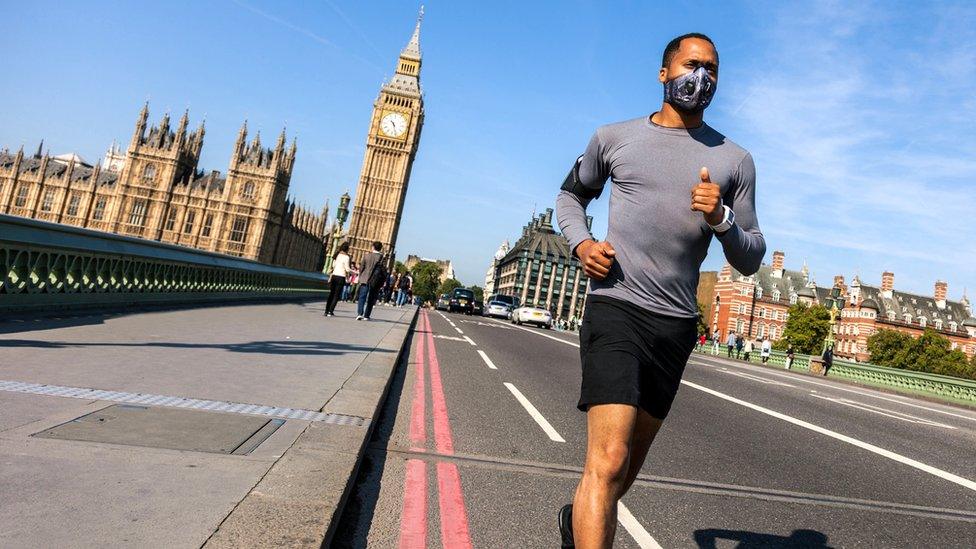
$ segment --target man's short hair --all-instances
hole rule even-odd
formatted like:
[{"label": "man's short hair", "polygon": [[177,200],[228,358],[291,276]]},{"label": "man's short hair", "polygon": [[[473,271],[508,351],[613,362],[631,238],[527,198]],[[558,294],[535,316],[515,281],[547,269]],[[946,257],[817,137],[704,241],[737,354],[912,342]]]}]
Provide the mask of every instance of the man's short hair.
[{"label": "man's short hair", "polygon": [[372,245],[373,249],[378,252],[381,251],[382,247],[382,243],[378,241],[374,241]]},{"label": "man's short hair", "polygon": [[668,67],[674,56],[679,49],[681,43],[684,39],[695,38],[706,41],[712,45],[715,49],[717,55],[717,49],[713,41],[705,34],[692,32],[684,34],[673,39],[666,45],[662,58],[662,67]]}]

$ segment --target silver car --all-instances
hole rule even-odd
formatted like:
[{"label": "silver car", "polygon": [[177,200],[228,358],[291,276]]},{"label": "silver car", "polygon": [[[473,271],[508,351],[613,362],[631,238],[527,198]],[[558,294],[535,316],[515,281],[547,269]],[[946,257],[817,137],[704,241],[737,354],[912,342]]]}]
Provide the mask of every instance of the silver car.
[{"label": "silver car", "polygon": [[484,310],[483,315],[487,317],[494,317],[508,319],[511,315],[511,307],[506,303],[498,301],[491,301]]},{"label": "silver car", "polygon": [[511,318],[512,322],[519,325],[525,323],[534,324],[547,329],[552,328],[552,318],[551,313],[547,310],[542,308],[529,306],[524,306],[513,310]]}]

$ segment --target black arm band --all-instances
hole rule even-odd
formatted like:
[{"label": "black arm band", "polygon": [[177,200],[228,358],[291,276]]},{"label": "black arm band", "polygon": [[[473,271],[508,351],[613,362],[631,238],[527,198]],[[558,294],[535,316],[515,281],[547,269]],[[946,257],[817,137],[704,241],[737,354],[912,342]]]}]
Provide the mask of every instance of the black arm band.
[{"label": "black arm band", "polygon": [[568,174],[561,187],[561,190],[567,191],[583,199],[597,199],[602,193],[603,188],[592,189],[585,186],[581,183],[579,175],[579,170],[583,157],[581,155],[575,162],[573,167]]}]

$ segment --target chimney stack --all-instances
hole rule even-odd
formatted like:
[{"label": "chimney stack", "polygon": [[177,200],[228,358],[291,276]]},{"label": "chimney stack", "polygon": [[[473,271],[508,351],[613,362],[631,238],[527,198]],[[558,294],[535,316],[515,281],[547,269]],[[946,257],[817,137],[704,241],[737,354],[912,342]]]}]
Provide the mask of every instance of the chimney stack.
[{"label": "chimney stack", "polygon": [[894,278],[894,274],[889,271],[882,272],[881,287],[882,292],[888,292],[888,298],[893,290]]},{"label": "chimney stack", "polygon": [[947,296],[947,291],[948,289],[946,281],[939,280],[935,282],[934,289],[934,297],[937,305],[940,309],[945,307]]},{"label": "chimney stack", "polygon": [[835,275],[833,279],[833,287],[841,288],[841,295],[846,294],[847,286],[846,288],[845,280],[843,275]]},{"label": "chimney stack", "polygon": [[772,269],[777,270],[782,270],[784,267],[784,262],[785,256],[784,252],[780,251],[774,251],[772,255]]}]

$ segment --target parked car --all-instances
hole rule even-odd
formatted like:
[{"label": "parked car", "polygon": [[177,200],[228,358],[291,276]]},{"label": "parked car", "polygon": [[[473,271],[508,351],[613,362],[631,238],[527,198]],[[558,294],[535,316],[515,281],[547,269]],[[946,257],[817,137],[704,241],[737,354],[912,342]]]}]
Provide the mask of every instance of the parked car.
[{"label": "parked car", "polygon": [[479,315],[479,316],[483,315],[484,311],[483,306],[483,302],[475,299],[472,314]]},{"label": "parked car", "polygon": [[442,294],[437,301],[435,308],[437,310],[441,310],[448,311],[450,303],[450,298],[449,294]]},{"label": "parked car", "polygon": [[469,315],[472,314],[474,306],[475,296],[472,290],[464,288],[456,288],[451,295],[448,308],[449,312],[462,312]]},{"label": "parked car", "polygon": [[551,313],[547,310],[542,308],[529,306],[524,306],[514,310],[512,314],[512,322],[519,325],[525,323],[534,324],[547,329],[552,328],[552,318]]},{"label": "parked car", "polygon": [[516,309],[521,306],[520,299],[519,297],[509,295],[501,294],[491,294],[485,301],[488,303],[496,302],[501,302],[509,306],[510,311]]},{"label": "parked car", "polygon": [[502,301],[490,301],[487,308],[485,308],[483,315],[487,317],[492,317],[508,319],[511,315],[512,309],[508,304]]}]

